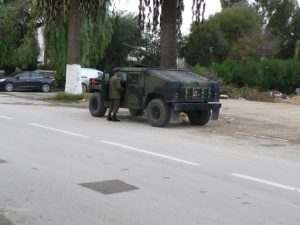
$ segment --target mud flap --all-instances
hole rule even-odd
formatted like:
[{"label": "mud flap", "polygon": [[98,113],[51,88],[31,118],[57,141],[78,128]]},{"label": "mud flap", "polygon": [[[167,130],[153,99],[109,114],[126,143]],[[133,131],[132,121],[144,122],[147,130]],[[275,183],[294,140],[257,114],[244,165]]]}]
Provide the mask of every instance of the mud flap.
[{"label": "mud flap", "polygon": [[220,104],[212,104],[212,111],[211,120],[218,120],[219,116],[219,113],[221,106]]}]

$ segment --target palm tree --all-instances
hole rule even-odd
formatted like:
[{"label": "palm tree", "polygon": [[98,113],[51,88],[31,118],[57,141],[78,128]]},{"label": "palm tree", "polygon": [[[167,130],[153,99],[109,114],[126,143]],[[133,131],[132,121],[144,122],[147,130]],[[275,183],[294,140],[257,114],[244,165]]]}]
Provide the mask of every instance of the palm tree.
[{"label": "palm tree", "polygon": [[66,79],[65,92],[72,94],[78,94],[82,93],[81,83],[80,78],[80,73],[81,69],[80,64],[80,32],[81,16],[84,15],[93,18],[101,11],[106,9],[110,0],[38,0],[37,3],[38,7],[43,11],[43,16],[47,22],[54,22],[63,19],[67,20],[68,26],[68,45],[67,58]]},{"label": "palm tree", "polygon": [[[172,68],[176,68],[177,50],[177,38],[180,33],[180,29],[182,22],[182,12],[184,8],[184,0],[152,0],[152,5],[150,0],[140,0],[139,9],[139,21],[141,29],[143,30],[145,25],[149,27],[149,22],[147,23],[145,19],[146,18],[145,11],[146,7],[152,14],[153,26],[153,30],[155,33],[160,22],[161,32],[161,42],[160,46],[161,56],[160,66]],[[193,5],[191,10],[193,10],[193,16],[197,23],[203,21],[203,17],[205,10],[205,0],[193,0]]]}]

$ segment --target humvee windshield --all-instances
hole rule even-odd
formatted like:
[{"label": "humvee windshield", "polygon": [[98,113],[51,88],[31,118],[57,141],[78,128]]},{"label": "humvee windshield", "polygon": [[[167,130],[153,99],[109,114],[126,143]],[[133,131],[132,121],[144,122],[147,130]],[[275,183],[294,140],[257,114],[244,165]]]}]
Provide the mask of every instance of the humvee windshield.
[{"label": "humvee windshield", "polygon": [[207,79],[199,75],[192,73],[193,72],[175,70],[159,70],[157,71],[155,70],[150,71],[154,73],[154,74],[158,74],[160,76],[164,76],[168,79],[170,79],[185,83],[192,82],[196,80],[201,81],[207,81]]}]

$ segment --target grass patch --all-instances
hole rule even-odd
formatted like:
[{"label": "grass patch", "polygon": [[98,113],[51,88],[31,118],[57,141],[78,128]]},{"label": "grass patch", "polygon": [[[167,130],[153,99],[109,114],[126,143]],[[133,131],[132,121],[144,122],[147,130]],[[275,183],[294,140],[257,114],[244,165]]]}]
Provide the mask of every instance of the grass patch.
[{"label": "grass patch", "polygon": [[76,95],[70,94],[63,92],[59,92],[52,97],[48,98],[48,100],[64,102],[69,103],[83,101],[87,99],[89,99],[90,95],[89,93],[85,93]]}]

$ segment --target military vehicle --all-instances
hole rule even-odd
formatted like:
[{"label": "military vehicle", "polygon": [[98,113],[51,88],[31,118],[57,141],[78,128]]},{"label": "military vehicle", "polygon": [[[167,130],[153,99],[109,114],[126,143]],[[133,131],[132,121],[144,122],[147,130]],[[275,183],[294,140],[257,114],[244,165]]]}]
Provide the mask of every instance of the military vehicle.
[{"label": "military vehicle", "polygon": [[182,112],[186,113],[191,124],[202,126],[208,123],[209,119],[217,120],[219,116],[219,111],[221,107],[221,103],[219,103],[219,88],[217,84],[201,76],[185,70],[176,70],[160,68],[138,67],[118,67],[113,69],[110,74],[105,72],[102,78],[90,79],[89,90],[92,94],[89,103],[89,110],[92,116],[103,117],[105,114],[109,105],[109,98],[108,94],[109,84],[109,79],[117,68],[122,72],[121,85],[126,89],[121,99],[120,108],[128,108],[131,116],[142,116],[145,111],[148,122],[153,126],[158,127],[164,127],[170,120],[171,114]]}]

